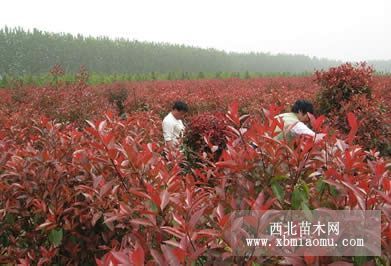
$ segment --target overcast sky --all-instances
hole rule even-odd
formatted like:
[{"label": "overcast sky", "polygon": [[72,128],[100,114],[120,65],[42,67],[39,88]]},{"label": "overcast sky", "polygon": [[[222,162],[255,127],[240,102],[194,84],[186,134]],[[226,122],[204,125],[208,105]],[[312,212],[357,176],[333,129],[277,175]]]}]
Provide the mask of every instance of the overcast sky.
[{"label": "overcast sky", "polygon": [[54,0],[1,0],[0,26],[20,26],[26,29],[36,28],[53,32],[61,32],[97,36],[122,37],[144,41],[165,42],[190,45],[206,48],[214,48],[227,51],[245,52],[256,51],[261,52],[302,54],[333,59],[350,60],[391,59],[391,0],[246,0],[237,1],[195,0],[144,0],[140,1],[122,0],[101,1],[79,0],[58,1]]}]

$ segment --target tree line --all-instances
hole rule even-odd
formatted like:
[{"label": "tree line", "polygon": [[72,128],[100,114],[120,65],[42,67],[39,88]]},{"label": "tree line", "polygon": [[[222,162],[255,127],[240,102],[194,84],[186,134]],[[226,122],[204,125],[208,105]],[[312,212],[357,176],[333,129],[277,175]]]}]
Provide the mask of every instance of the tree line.
[{"label": "tree line", "polygon": [[[120,39],[111,39],[107,37],[97,37],[45,32],[37,29],[27,30],[20,28],[11,28],[5,27],[0,30],[0,76],[11,75],[40,75],[48,72],[53,65],[60,64],[67,73],[76,73],[82,64],[92,73],[109,75],[118,74],[175,73],[225,73],[245,72],[262,73],[298,73],[311,72],[315,69],[324,69],[343,63],[338,61],[300,55],[279,54],[273,55],[266,53],[229,53],[213,49],[203,49],[195,47],[162,43],[141,42],[136,40]],[[390,62],[376,61],[381,68],[376,70],[383,71],[390,71]]]}]

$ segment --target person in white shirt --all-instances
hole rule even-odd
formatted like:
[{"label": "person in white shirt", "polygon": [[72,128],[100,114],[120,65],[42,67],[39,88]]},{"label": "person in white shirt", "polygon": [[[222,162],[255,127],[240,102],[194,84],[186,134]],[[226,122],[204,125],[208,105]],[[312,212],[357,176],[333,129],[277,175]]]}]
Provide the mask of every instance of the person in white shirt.
[{"label": "person in white shirt", "polygon": [[185,115],[188,111],[188,107],[187,104],[181,101],[176,101],[173,105],[171,112],[164,118],[162,123],[163,135],[165,141],[167,146],[171,148],[175,147],[179,144],[179,140],[183,137],[183,132],[184,134],[185,127],[182,121]]},{"label": "person in white shirt", "polygon": [[280,132],[279,133],[276,138],[281,140],[284,136],[284,131],[288,138],[302,135],[306,135],[311,136],[316,138],[315,141],[321,140],[324,136],[324,134],[317,134],[306,125],[310,120],[308,113],[314,114],[314,110],[313,106],[309,101],[303,100],[297,100],[292,107],[291,112],[278,115],[275,118],[278,120],[282,119],[284,123],[284,128],[282,129],[278,127],[276,128],[276,132]]}]

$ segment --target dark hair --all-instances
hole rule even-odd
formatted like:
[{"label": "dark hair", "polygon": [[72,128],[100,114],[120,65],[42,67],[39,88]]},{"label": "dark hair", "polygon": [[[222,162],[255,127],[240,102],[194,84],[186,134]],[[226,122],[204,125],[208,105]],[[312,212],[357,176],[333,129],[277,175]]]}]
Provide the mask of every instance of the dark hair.
[{"label": "dark hair", "polygon": [[312,114],[314,113],[314,108],[311,102],[304,100],[297,100],[292,107],[292,112],[297,113],[301,112],[300,111],[304,114],[308,113],[308,112]]},{"label": "dark hair", "polygon": [[174,110],[188,112],[189,109],[187,104],[181,101],[178,101],[174,102],[172,109]]}]

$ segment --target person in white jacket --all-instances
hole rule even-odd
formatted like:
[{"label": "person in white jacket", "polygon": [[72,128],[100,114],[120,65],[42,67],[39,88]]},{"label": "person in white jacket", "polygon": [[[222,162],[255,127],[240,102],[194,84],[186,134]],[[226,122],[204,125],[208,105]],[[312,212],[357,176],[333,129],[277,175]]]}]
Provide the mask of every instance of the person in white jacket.
[{"label": "person in white jacket", "polygon": [[182,121],[189,108],[188,108],[187,104],[181,101],[176,101],[173,105],[171,112],[164,118],[162,123],[163,135],[166,145],[170,148],[174,148],[179,144],[179,140],[183,137],[183,132],[184,134],[185,127]]},{"label": "person in white jacket", "polygon": [[276,138],[281,140],[284,136],[284,131],[288,138],[302,135],[306,135],[311,136],[316,138],[315,141],[321,140],[324,136],[324,134],[317,134],[306,125],[310,120],[308,113],[314,114],[314,109],[312,103],[308,101],[304,100],[297,100],[291,108],[291,112],[281,114],[274,117],[278,120],[282,119],[284,123],[284,128],[282,129],[278,127],[276,128],[276,132],[280,132],[279,133]]}]

